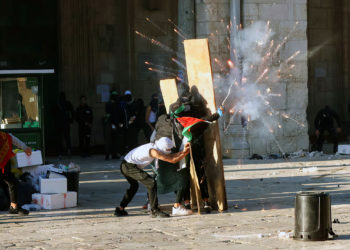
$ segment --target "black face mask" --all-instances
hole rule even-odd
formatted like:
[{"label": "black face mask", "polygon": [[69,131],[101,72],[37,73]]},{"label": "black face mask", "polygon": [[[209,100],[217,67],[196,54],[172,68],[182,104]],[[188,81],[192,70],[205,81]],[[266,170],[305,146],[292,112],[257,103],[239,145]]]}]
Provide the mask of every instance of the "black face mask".
[{"label": "black face mask", "polygon": [[126,102],[130,102],[132,100],[132,96],[130,95],[125,95],[125,100]]}]

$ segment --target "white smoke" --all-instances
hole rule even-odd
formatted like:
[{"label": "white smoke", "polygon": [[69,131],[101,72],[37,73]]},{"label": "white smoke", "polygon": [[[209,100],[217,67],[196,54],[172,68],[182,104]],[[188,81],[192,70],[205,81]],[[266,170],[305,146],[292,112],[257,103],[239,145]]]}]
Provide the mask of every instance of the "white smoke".
[{"label": "white smoke", "polygon": [[283,77],[290,76],[289,72],[293,65],[293,59],[300,53],[296,53],[285,61],[279,61],[279,51],[287,40],[287,37],[279,44],[274,44],[272,38],[274,34],[270,28],[269,23],[261,22],[257,22],[244,29],[238,30],[234,38],[233,44],[234,44],[232,63],[228,62],[228,65],[234,65],[230,70],[226,77],[218,76],[214,76],[214,82],[219,99],[223,101],[224,106],[230,115],[229,122],[226,122],[225,132],[235,118],[241,116],[246,118],[252,124],[248,126],[250,133],[260,136],[277,143],[278,148],[283,152],[276,139],[276,137],[282,132],[281,115],[285,114],[280,107],[274,104],[278,98],[283,98],[283,93],[278,93],[280,90],[279,84],[283,81]]}]

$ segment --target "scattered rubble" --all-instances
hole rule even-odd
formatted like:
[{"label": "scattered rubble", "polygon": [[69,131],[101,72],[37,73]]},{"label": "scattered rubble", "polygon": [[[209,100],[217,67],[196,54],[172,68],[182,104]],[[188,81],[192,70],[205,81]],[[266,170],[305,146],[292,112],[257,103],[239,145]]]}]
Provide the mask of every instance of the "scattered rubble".
[{"label": "scattered rubble", "polygon": [[318,167],[311,167],[309,168],[303,168],[300,170],[304,173],[310,173],[318,171]]}]

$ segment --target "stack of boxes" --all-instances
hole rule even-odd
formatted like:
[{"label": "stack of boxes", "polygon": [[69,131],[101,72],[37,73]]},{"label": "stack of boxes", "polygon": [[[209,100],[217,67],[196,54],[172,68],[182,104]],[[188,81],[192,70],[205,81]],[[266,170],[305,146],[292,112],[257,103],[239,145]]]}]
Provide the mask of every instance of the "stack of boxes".
[{"label": "stack of boxes", "polygon": [[63,175],[59,173],[60,171],[52,165],[42,165],[42,158],[41,151],[33,151],[32,156],[28,156],[23,152],[17,152],[12,165],[18,168],[21,168],[23,172],[28,172],[38,181],[40,193],[33,193],[32,198],[33,202],[41,206],[42,209],[57,209],[73,207],[77,206],[77,192],[67,191],[67,178]]}]

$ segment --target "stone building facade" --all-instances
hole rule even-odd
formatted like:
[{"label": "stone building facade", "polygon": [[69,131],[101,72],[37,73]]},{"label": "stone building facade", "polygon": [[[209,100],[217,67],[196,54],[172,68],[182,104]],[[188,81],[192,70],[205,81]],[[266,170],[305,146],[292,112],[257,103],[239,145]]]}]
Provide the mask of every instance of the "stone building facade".
[{"label": "stone building facade", "polygon": [[[274,86],[282,96],[271,105],[275,110],[289,114],[291,118],[297,120],[299,124],[290,119],[281,118],[282,130],[274,135],[280,146],[277,146],[275,141],[271,138],[261,137],[258,132],[253,123],[248,131],[243,130],[238,119],[229,129],[227,134],[222,134],[224,155],[235,158],[244,157],[255,153],[264,155],[272,153],[278,153],[281,149],[285,152],[293,152],[302,149],[308,150],[309,144],[309,140],[306,113],[308,102],[308,68],[307,53],[308,49],[307,28],[307,0],[297,0],[293,1],[289,0],[247,0],[243,1],[215,0],[196,0],[196,38],[209,37],[210,48],[212,59],[217,58],[225,63],[230,58],[230,54],[227,48],[227,43],[226,38],[230,36],[226,27],[226,24],[233,20],[234,15],[239,16],[243,28],[256,21],[270,21],[270,26],[275,34],[273,38],[276,44],[281,42],[288,33],[292,30],[296,22],[299,22],[295,29],[290,36],[288,41],[279,55],[281,60],[285,60],[296,51],[300,50],[300,55],[295,63],[295,67],[291,73],[293,77],[286,80],[281,79],[277,86]],[[220,74],[220,70],[213,60],[213,74]],[[267,82],[263,82],[267,87],[272,86]],[[209,35],[213,33],[218,34],[213,37]],[[299,126],[303,124],[306,126]]]},{"label": "stone building facade", "polygon": [[[285,60],[296,51],[300,51],[291,72],[292,76],[287,79],[283,79],[275,86],[282,97],[270,105],[278,111],[286,113],[293,119],[281,118],[282,129],[274,135],[280,147],[277,146],[275,140],[259,136],[253,123],[248,131],[243,131],[238,120],[230,127],[227,134],[222,133],[224,155],[231,157],[244,157],[254,154],[266,154],[282,152],[292,152],[303,149],[309,149],[309,136],[314,132],[313,121],[316,112],[325,104],[333,106],[342,117],[344,124],[350,119],[347,110],[349,96],[348,92],[349,30],[349,3],[345,0],[169,0],[158,0],[101,0],[98,4],[92,0],[61,0],[59,5],[60,25],[60,89],[66,91],[73,103],[77,106],[79,94],[86,94],[95,112],[93,143],[97,145],[103,144],[102,124],[101,120],[104,114],[104,103],[100,101],[101,97],[96,91],[97,85],[106,84],[122,93],[125,89],[130,89],[136,97],[142,97],[147,105],[152,93],[157,91],[159,79],[165,77],[173,77],[179,68],[171,62],[171,57],[183,59],[183,49],[178,35],[174,33],[174,22],[187,38],[208,38],[212,60],[216,58],[224,62],[230,59],[230,52],[227,48],[227,39],[233,36],[226,27],[236,15],[244,28],[257,21],[270,21],[270,26],[274,33],[273,39],[278,43],[292,30],[287,43],[283,47],[279,55],[280,60]],[[150,61],[154,64],[170,68],[167,75],[148,71],[144,61]],[[221,74],[219,66],[212,61],[213,76]],[[158,41],[167,48],[153,45],[151,39]],[[141,32],[146,38],[135,34],[135,30]],[[265,81],[266,87],[270,87],[270,83]],[[297,21],[298,25],[293,29]]]}]

